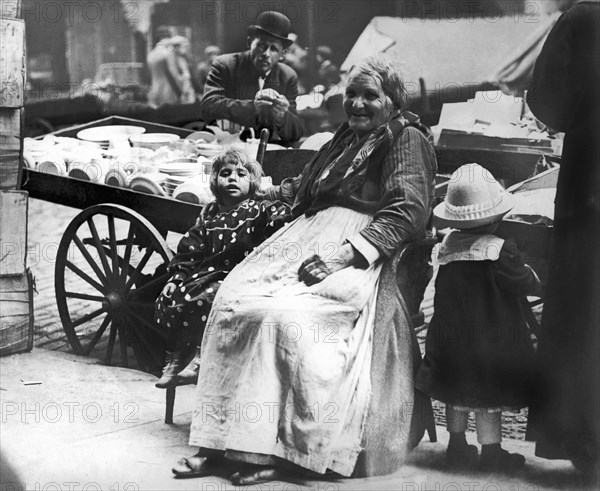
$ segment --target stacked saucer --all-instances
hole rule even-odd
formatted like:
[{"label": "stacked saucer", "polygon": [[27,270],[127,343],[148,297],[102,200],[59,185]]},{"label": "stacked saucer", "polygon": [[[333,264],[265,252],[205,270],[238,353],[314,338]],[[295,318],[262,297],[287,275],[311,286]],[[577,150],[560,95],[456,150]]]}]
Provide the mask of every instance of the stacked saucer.
[{"label": "stacked saucer", "polygon": [[135,191],[147,194],[152,194],[160,196],[167,196],[162,186],[165,180],[165,175],[161,173],[138,173],[131,178],[129,182],[129,188]]},{"label": "stacked saucer", "polygon": [[172,196],[174,190],[180,185],[188,181],[189,178],[172,175],[168,175],[163,183],[163,187],[165,191],[168,196]]},{"label": "stacked saucer", "polygon": [[210,189],[209,185],[205,182],[206,176],[197,176],[199,177],[189,179],[184,183],[178,186],[174,191],[172,195],[174,199],[204,206],[215,199]]},{"label": "stacked saucer", "polygon": [[185,177],[191,177],[199,175],[203,172],[203,166],[198,163],[195,159],[188,159],[192,161],[182,160],[167,162],[158,164],[158,168],[159,172],[172,176]]}]

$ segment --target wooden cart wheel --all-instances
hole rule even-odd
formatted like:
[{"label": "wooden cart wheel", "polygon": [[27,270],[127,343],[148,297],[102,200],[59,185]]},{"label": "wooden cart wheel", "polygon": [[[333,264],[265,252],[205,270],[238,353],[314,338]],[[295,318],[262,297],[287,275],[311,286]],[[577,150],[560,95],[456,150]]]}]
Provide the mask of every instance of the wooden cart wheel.
[{"label": "wooden cart wheel", "polygon": [[118,337],[120,365],[128,366],[128,347],[132,348],[140,369],[155,372],[159,370],[163,362],[162,353],[166,339],[166,333],[153,319],[155,300],[168,279],[166,266],[172,257],[172,253],[163,238],[151,223],[139,214],[125,207],[112,204],[102,204],[85,209],[73,219],[65,231],[58,249],[55,270],[55,287],[59,314],[69,342],[75,353],[88,356],[94,350],[104,352],[105,364],[112,364],[113,352]]}]

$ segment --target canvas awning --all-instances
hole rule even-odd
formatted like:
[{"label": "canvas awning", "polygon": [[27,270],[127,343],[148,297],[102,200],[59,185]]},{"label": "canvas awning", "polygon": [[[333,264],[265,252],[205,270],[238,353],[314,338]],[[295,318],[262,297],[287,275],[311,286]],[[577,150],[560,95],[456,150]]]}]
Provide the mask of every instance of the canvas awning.
[{"label": "canvas awning", "polygon": [[516,19],[512,16],[496,18],[435,19],[374,17],[358,39],[342,65],[342,70],[347,71],[360,59],[374,53],[387,53],[403,74],[409,94],[419,94],[419,78],[424,79],[428,93],[467,87],[476,87],[491,82],[507,88],[523,83],[524,77],[529,76],[538,53],[546,36],[558,17],[557,13],[549,15],[543,14],[535,17]]}]

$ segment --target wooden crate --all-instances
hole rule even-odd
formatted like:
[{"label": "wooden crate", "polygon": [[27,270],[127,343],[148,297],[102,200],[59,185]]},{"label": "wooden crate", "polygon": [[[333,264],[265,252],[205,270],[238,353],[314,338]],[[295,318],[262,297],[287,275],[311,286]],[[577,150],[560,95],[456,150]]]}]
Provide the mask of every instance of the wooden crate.
[{"label": "wooden crate", "polygon": [[[20,170],[22,150],[22,130],[25,77],[25,28],[24,21],[20,19],[1,17],[0,22],[0,83],[0,189],[16,189],[20,181]],[[20,2],[3,1],[0,15],[13,17],[19,14]]]},{"label": "wooden crate", "polygon": [[4,108],[19,108],[23,106],[24,102],[25,70],[25,28],[24,21],[20,19],[14,19],[0,18],[0,44],[3,48],[0,52],[0,106]]},{"label": "wooden crate", "polygon": [[20,275],[24,273],[26,268],[27,232],[28,193],[23,191],[0,191],[0,276]]},{"label": "wooden crate", "polygon": [[22,109],[0,108],[0,190],[12,190],[16,189],[21,181],[22,129]]},{"label": "wooden crate", "polygon": [[0,276],[0,356],[31,350],[33,346],[34,315],[33,310],[33,279],[31,273],[28,269],[24,274],[12,276]]},{"label": "wooden crate", "polygon": [[12,19],[21,17],[21,8],[22,0],[2,0],[0,3],[0,17]]}]

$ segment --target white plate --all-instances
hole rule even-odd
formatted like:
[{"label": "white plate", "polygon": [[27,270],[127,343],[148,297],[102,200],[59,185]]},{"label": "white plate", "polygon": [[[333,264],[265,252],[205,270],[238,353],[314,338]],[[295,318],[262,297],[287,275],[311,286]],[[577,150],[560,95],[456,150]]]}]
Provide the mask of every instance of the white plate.
[{"label": "white plate", "polygon": [[187,136],[185,139],[189,141],[194,141],[194,142],[198,141],[203,140],[204,143],[212,143],[216,141],[216,137],[214,134],[207,131],[197,131]]},{"label": "white plate", "polygon": [[167,174],[170,175],[174,175],[186,178],[184,181],[176,183],[172,183],[175,184],[182,184],[186,182],[187,182],[188,179],[193,178],[194,178],[200,175],[201,174],[193,173],[185,173],[181,174]]},{"label": "white plate", "polygon": [[132,143],[165,143],[176,140],[180,138],[178,135],[171,133],[145,133],[133,135],[129,138]]},{"label": "white plate", "polygon": [[134,135],[129,138],[129,140],[133,146],[155,150],[170,143],[180,140],[178,135],[170,133],[143,133],[145,134]]},{"label": "white plate", "polygon": [[172,162],[168,163],[158,164],[158,170],[167,174],[174,173],[199,173],[203,172],[203,166],[202,166],[196,162]]},{"label": "white plate", "polygon": [[109,125],[107,126],[102,126],[89,128],[82,130],[77,133],[77,137],[82,140],[93,141],[98,143],[107,145],[111,138],[121,136],[129,136],[142,134],[146,131],[144,127],[129,125]]}]

